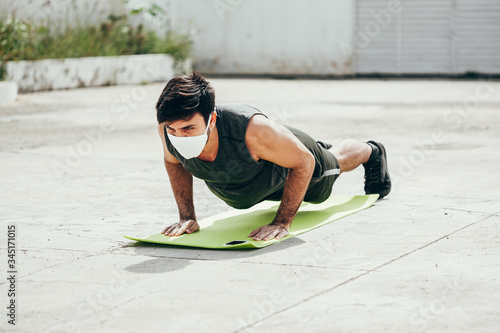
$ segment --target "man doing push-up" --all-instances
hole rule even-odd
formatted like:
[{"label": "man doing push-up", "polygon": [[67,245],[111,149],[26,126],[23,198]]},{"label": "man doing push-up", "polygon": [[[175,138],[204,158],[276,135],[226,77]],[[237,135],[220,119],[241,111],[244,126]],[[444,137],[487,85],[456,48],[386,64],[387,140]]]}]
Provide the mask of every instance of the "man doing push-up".
[{"label": "man doing push-up", "polygon": [[345,140],[334,146],[316,140],[307,134],[295,128],[278,124],[270,120],[259,110],[244,104],[215,104],[215,93],[209,82],[197,72],[175,77],[168,82],[160,96],[156,106],[158,129],[163,145],[165,163],[179,212],[179,222],[166,227],[162,232],[165,236],[177,236],[199,230],[193,202],[193,176],[203,180],[211,191],[230,206],[241,209],[250,207],[264,200],[282,201],[273,220],[251,232],[249,236],[256,240],[280,239],[287,235],[291,224],[302,202],[321,203],[329,197],[334,183],[341,173],[350,171],[363,164],[365,171],[365,194],[379,194],[381,198],[389,194],[391,187],[385,148],[382,144],[373,141],[363,142],[352,139]]}]

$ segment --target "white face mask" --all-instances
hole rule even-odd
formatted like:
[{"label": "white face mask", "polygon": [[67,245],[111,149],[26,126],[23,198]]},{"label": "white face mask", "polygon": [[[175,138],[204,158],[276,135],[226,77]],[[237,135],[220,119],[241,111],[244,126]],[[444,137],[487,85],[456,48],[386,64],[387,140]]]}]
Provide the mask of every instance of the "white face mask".
[{"label": "white face mask", "polygon": [[208,140],[208,131],[209,125],[213,115],[212,113],[208,121],[206,129],[204,133],[198,136],[178,137],[172,135],[167,132],[168,137],[170,141],[175,148],[185,159],[189,159],[194,158],[199,156],[203,150]]}]

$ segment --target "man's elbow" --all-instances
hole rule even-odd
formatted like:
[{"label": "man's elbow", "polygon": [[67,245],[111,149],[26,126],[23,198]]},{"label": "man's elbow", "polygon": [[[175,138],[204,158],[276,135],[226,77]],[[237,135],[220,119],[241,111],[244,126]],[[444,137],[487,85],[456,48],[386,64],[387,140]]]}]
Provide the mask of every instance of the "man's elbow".
[{"label": "man's elbow", "polygon": [[301,157],[302,163],[302,165],[304,170],[307,174],[312,176],[313,173],[315,168],[315,159],[313,155],[310,151],[306,150],[302,155],[302,159]]}]

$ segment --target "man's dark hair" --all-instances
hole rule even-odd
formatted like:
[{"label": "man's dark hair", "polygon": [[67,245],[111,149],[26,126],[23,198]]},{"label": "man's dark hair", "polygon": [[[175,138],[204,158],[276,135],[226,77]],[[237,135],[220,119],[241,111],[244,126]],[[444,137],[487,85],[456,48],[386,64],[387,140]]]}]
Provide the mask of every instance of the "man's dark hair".
[{"label": "man's dark hair", "polygon": [[192,72],[191,74],[178,76],[173,78],[168,82],[160,96],[156,105],[158,123],[167,122],[171,122],[179,120],[190,120],[198,111],[204,118],[207,124],[209,117],[215,106],[215,94],[214,90],[208,81],[200,74],[196,72]]}]

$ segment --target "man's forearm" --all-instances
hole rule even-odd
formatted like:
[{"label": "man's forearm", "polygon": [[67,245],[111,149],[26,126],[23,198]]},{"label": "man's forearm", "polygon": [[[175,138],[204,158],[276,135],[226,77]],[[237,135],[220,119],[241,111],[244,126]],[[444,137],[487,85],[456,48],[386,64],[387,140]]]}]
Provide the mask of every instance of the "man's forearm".
[{"label": "man's forearm", "polygon": [[303,200],[311,179],[314,168],[314,164],[312,167],[308,164],[301,168],[291,169],[287,178],[280,206],[272,223],[278,225],[282,226],[288,229],[296,215],[299,208]]},{"label": "man's forearm", "polygon": [[178,207],[180,220],[196,220],[196,218],[193,201],[193,176],[180,164],[169,163],[165,159],[165,166],[170,179],[170,181],[176,202]]}]

